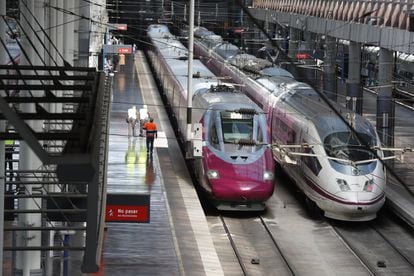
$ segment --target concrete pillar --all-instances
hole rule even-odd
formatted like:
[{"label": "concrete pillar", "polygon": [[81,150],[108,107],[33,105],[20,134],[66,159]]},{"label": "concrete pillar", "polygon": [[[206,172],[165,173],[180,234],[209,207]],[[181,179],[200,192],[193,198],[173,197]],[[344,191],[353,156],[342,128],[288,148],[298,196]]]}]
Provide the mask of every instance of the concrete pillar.
[{"label": "concrete pillar", "polygon": [[[57,10],[53,8],[48,8],[49,16],[49,26],[48,33],[50,40],[48,42],[50,53],[49,61],[51,66],[56,66],[57,60],[57,53],[55,47],[51,44],[53,43],[56,47],[57,35],[56,27],[57,23]],[[49,0],[51,6],[57,7],[57,0]]]},{"label": "concrete pillar", "polygon": [[[273,29],[273,33],[272,37],[277,38],[275,41],[275,42],[279,48],[283,49],[283,43],[281,39],[281,38],[285,37],[283,35],[283,28],[282,28],[277,24],[272,24]],[[264,34],[263,37],[264,38],[265,38]]]},{"label": "concrete pillar", "polygon": [[[63,30],[64,35],[63,39],[64,43],[64,50],[63,55],[66,61],[73,65],[74,53],[74,31],[75,33],[74,26],[74,16],[65,13],[63,16],[63,20],[65,23]],[[65,10],[69,10],[74,7],[73,6],[73,2],[71,1],[64,1],[64,8]]]},{"label": "concrete pillar", "polygon": [[336,102],[337,98],[336,79],[336,38],[329,36],[325,36],[325,55],[323,69],[324,69],[323,80],[323,91],[328,98]]},{"label": "concrete pillar", "polygon": [[[46,40],[45,38],[45,44],[48,53],[45,57],[46,65],[53,66],[58,66],[58,57],[56,49],[57,35],[57,29],[58,11],[51,7],[58,7],[57,6],[57,0],[44,0],[52,6],[45,8],[45,19],[44,23],[46,32],[49,38]],[[44,264],[44,275],[49,276],[53,275],[53,271],[54,251],[46,251],[44,257],[45,257]],[[54,246],[54,241],[55,231],[45,231],[43,239],[45,245],[50,246]],[[49,104],[45,104],[45,108],[50,112],[56,112],[56,103],[51,103]],[[57,188],[53,185],[48,185],[46,188],[48,192],[55,192]],[[45,131],[52,131],[57,127],[49,125],[45,125]],[[52,145],[54,142],[47,142],[48,145]],[[55,226],[55,223],[48,226]]]},{"label": "concrete pillar", "polygon": [[[5,182],[5,152],[4,141],[0,141],[0,227],[0,276],[3,275],[3,259],[4,233],[3,229],[4,225],[4,204]],[[6,43],[6,28],[4,20],[0,20],[0,40]],[[4,65],[6,62],[6,52],[3,46],[0,46],[0,65]],[[0,1],[0,14],[6,14],[6,1]],[[5,132],[5,122],[3,119],[0,123],[0,132]],[[3,97],[4,92],[0,92],[0,97]],[[5,72],[0,71],[1,73]]]},{"label": "concrete pillar", "polygon": [[[64,13],[60,11],[56,11],[55,14],[56,21],[55,34],[56,32],[55,39],[57,39],[53,41],[56,47],[56,54],[55,59],[57,63],[57,66],[63,66],[63,61],[61,57],[62,55],[63,57],[64,49],[64,34],[65,36],[64,31],[65,31],[64,26]],[[52,108],[54,112],[61,113],[62,111],[63,105],[60,103],[55,103],[57,104],[52,104],[53,108]],[[64,9],[64,4],[63,0],[54,0],[56,4],[57,8]],[[59,97],[61,97],[63,93],[62,91],[55,91],[54,94]],[[58,124],[53,128],[56,129],[60,129],[62,128],[60,124]]]},{"label": "concrete pillar", "polygon": [[[314,51],[316,46],[314,42],[314,40],[312,40],[312,33],[308,31],[304,31],[304,41],[301,41],[301,45],[300,46],[301,52],[306,53],[310,55],[312,55]],[[309,68],[304,68],[303,70],[307,79],[307,82],[310,82],[315,88],[320,89],[320,85],[318,76],[318,72],[316,67],[313,67]],[[304,64],[314,64],[314,59],[306,59]]]},{"label": "concrete pillar", "polygon": [[[64,15],[66,14],[60,11],[56,11],[56,29],[55,27],[56,34],[56,41],[54,41],[55,44],[59,53],[63,55],[64,43],[64,32],[65,31],[64,26]],[[63,0],[56,0],[56,6],[62,9],[64,8]],[[61,55],[57,55],[57,61],[59,66],[63,66],[63,62],[60,56]]]},{"label": "concrete pillar", "polygon": [[[42,275],[41,256],[41,251],[18,251],[16,258],[16,274],[25,276]],[[32,15],[28,12],[26,8],[22,8],[21,10],[29,21],[21,20],[23,27],[29,36],[21,39],[22,45],[29,57],[32,64],[37,65],[42,65],[39,58],[28,41],[30,39],[34,44],[37,49],[43,49],[40,43],[35,37],[28,24],[36,25]],[[26,142],[21,141],[20,146],[20,151],[19,170],[35,170],[41,167],[42,163],[30,148]],[[41,246],[41,231],[16,231],[16,240],[17,246],[23,246],[36,247]],[[40,227],[42,222],[40,213],[30,214],[23,214],[18,215],[18,225],[22,227]],[[34,15],[43,26],[44,18],[43,5],[38,1],[29,1],[21,0],[20,7],[27,5]],[[41,201],[38,199],[29,198],[25,199],[20,199],[18,203],[20,209],[37,209],[41,208]],[[35,131],[42,131],[42,122],[40,121],[27,121],[27,124]],[[22,112],[35,112],[35,104],[21,104]],[[33,188],[39,188],[35,185],[23,185],[24,193],[31,195]],[[25,65],[31,64],[22,54],[21,63]],[[29,96],[28,91],[21,91],[20,96]],[[36,92],[32,91],[33,95],[37,96]]]},{"label": "concrete pillar", "polygon": [[361,44],[351,41],[349,47],[348,75],[347,86],[347,108],[359,114],[362,114],[363,98],[363,94],[361,85],[360,80],[361,72],[360,74],[361,68]]},{"label": "concrete pillar", "polygon": [[[66,23],[75,20],[74,16],[67,14],[63,14],[63,20],[66,24],[64,25],[63,48],[63,54],[64,58],[69,64],[74,65],[74,57],[75,45],[75,34],[74,23]],[[80,272],[83,255],[83,251],[66,251],[64,255],[65,255],[67,264],[67,271],[68,275],[80,275]],[[61,235],[62,241],[66,241],[70,246],[80,247],[85,245],[84,231],[77,231],[70,235]],[[64,1],[64,10],[70,10],[76,6],[72,1]],[[72,223],[71,226],[77,226],[81,227],[84,226],[84,223]],[[65,93],[73,93],[73,91],[66,91]],[[70,84],[69,81],[65,83]],[[104,2],[99,4],[105,4]]]},{"label": "concrete pillar", "polygon": [[299,44],[301,36],[301,30],[291,27],[290,30],[289,46],[288,55],[290,58],[295,59],[297,53],[299,48]]},{"label": "concrete pillar", "polygon": [[[77,66],[85,67],[89,67],[89,52],[90,32],[91,26],[90,20],[84,19],[80,19],[78,29],[78,57]],[[82,15],[86,18],[90,18],[90,4],[83,1],[79,1],[79,4],[75,6],[79,9],[76,13]]]},{"label": "concrete pillar", "polygon": [[311,54],[313,52],[314,48],[314,43],[312,39],[312,33],[308,31],[304,31],[304,41],[301,41],[301,48],[305,50],[307,53]]},{"label": "concrete pillar", "polygon": [[379,58],[378,85],[379,86],[377,100],[377,121],[376,126],[382,142],[387,146],[394,146],[394,141],[394,104],[392,95],[393,89],[393,85],[392,83],[394,66],[393,51],[388,50],[380,47]]}]

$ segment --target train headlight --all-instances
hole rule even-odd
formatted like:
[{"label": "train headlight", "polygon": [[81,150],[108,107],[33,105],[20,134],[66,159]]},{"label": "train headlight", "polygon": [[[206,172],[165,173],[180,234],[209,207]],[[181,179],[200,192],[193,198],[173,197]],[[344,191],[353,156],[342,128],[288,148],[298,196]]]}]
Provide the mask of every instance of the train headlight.
[{"label": "train headlight", "polygon": [[367,192],[372,192],[374,187],[374,183],[373,179],[369,179],[371,180],[367,180],[365,183],[363,190]]},{"label": "train headlight", "polygon": [[208,179],[219,179],[220,177],[219,173],[217,172],[219,171],[213,170],[209,170],[208,169],[207,174]]},{"label": "train headlight", "polygon": [[265,171],[263,175],[264,180],[273,180],[274,176],[275,175],[271,172],[267,171]]},{"label": "train headlight", "polygon": [[340,179],[336,179],[338,185],[343,192],[350,191],[350,188],[347,183],[346,180]]}]

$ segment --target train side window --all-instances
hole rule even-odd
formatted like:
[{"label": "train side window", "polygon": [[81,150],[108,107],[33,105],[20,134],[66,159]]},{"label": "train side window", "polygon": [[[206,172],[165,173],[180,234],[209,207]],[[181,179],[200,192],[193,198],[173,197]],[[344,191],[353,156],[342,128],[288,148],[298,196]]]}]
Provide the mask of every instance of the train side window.
[{"label": "train side window", "polygon": [[290,130],[286,133],[288,133],[287,136],[287,144],[293,144],[295,143],[296,135],[295,131],[291,130]]},{"label": "train side window", "polygon": [[288,129],[287,125],[282,121],[280,119],[278,123],[280,124],[280,128],[283,132],[287,132],[288,130]]},{"label": "train side window", "polygon": [[261,127],[259,125],[257,137],[257,141],[258,143],[262,143],[263,141],[263,133],[262,133],[263,131]]},{"label": "train side window", "polygon": [[275,118],[273,128],[276,129],[280,130],[276,132],[276,135],[280,140],[285,141],[286,141],[287,144],[294,144],[296,139],[296,132],[287,125],[284,121],[279,119],[280,118]]},{"label": "train side window", "polygon": [[219,141],[217,133],[216,126],[213,124],[210,131],[210,139],[212,146],[218,149],[219,149]]},{"label": "train side window", "polygon": [[[321,170],[322,168],[322,167],[319,161],[316,156],[302,156],[302,162],[317,176]],[[309,148],[304,149],[304,153],[315,154],[313,150]]]}]

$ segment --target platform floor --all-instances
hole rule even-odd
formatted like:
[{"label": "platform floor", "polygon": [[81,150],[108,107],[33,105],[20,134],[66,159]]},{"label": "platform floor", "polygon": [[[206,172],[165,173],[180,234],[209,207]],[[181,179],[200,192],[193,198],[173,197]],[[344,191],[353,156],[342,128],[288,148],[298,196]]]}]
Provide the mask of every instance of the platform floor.
[{"label": "platform floor", "polygon": [[[151,197],[150,204],[150,223],[107,223],[101,266],[98,275],[224,275],[209,232],[207,222],[201,207],[167,116],[142,52],[138,52],[134,61],[131,57],[121,72],[115,73],[113,85],[113,94],[110,130],[108,168],[108,193],[149,193]],[[158,127],[158,137],[155,141],[154,153],[152,157],[146,154],[145,137],[128,137],[128,127],[125,120],[127,109],[134,105],[140,108],[142,104],[146,104]]]},{"label": "platform floor", "polygon": [[[151,203],[150,224],[121,223],[108,223],[102,256],[100,275],[224,275],[222,266],[213,243],[207,223],[172,129],[145,59],[142,52],[138,52],[135,60],[130,59],[122,72],[115,73],[113,88],[113,99],[111,116],[108,173],[108,193],[151,193]],[[152,159],[146,155],[145,138],[137,137],[129,137],[125,120],[127,109],[133,105],[139,106],[146,104],[159,129],[159,137],[156,141],[154,154]],[[400,209],[402,214],[414,221],[414,203],[406,191],[391,180],[387,188],[387,202],[396,209]],[[369,116],[376,113],[370,106],[376,102],[367,95],[365,112]],[[397,137],[414,137],[401,126],[396,131]],[[404,119],[408,116],[402,108],[397,106],[396,115]],[[409,175],[412,161],[406,164],[406,172],[398,173],[403,177]],[[127,157],[134,156],[131,163]],[[405,144],[399,141],[396,146]]]},{"label": "platform floor", "polygon": [[[406,152],[404,155],[404,162],[396,161],[392,167],[395,174],[399,179],[397,179],[389,172],[387,176],[387,183],[386,192],[387,204],[409,224],[414,228],[414,182],[412,181],[414,176],[414,152]],[[405,148],[414,146],[414,121],[412,120],[414,112],[413,108],[397,104],[396,103],[395,112],[395,121],[394,146],[397,148]],[[373,94],[368,92],[364,92],[364,116],[368,117],[375,126],[376,110],[376,96]],[[398,152],[392,153],[398,155]]]}]

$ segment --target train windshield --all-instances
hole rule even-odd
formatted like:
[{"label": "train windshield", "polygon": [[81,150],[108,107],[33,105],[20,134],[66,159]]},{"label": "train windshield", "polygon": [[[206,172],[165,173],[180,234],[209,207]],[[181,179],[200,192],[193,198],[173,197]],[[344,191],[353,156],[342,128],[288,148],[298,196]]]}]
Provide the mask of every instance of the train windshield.
[{"label": "train windshield", "polygon": [[233,112],[221,112],[221,124],[223,139],[224,144],[234,144],[250,142],[251,146],[263,144],[263,139],[264,135],[263,130],[265,129],[262,125],[262,121],[260,120],[258,115],[252,114],[248,114]]},{"label": "train windshield", "polygon": [[333,158],[329,160],[331,164],[337,171],[348,174],[355,174],[350,165],[351,165],[348,161],[356,162],[361,161],[366,161],[357,166],[360,173],[362,172],[367,173],[371,172],[375,166],[376,161],[368,161],[376,158],[375,154],[368,148],[376,144],[376,140],[372,137],[363,133],[358,133],[358,136],[364,141],[360,141],[352,132],[336,132],[327,136],[324,141],[324,145],[327,155]]}]

